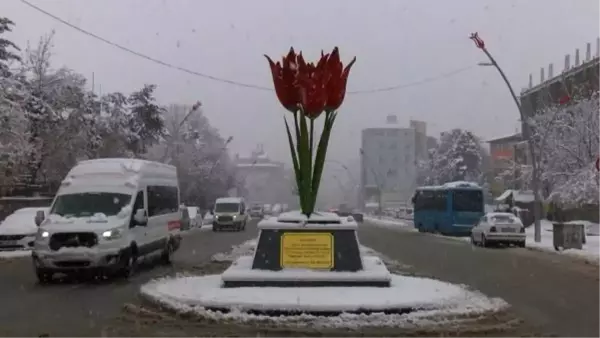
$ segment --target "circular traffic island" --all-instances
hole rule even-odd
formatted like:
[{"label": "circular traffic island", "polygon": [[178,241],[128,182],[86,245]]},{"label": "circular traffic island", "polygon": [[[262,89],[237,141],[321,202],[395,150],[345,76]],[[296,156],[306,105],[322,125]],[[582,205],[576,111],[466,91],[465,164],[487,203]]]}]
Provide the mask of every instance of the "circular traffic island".
[{"label": "circular traffic island", "polygon": [[[510,313],[508,304],[501,299],[488,297],[465,287],[433,279],[403,275],[399,268],[402,264],[390,261],[368,248],[360,247],[361,253],[368,260],[388,266],[391,272],[390,285],[386,287],[351,286],[281,287],[258,286],[254,287],[224,287],[223,276],[218,269],[209,269],[209,275],[191,275],[156,279],[142,286],[141,294],[144,299],[161,310],[202,326],[218,327],[220,334],[228,335],[224,332],[242,332],[246,335],[309,336],[327,335],[334,336],[348,335],[391,336],[474,335],[519,335],[521,322]],[[255,240],[234,248],[232,252],[213,256],[213,264],[224,270],[227,262],[239,263],[252,254],[256,246]]]}]

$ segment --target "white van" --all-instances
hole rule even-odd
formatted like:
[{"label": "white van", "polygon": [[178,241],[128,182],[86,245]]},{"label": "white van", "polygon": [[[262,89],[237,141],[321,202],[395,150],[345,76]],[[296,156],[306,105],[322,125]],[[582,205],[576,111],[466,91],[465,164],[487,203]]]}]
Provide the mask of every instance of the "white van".
[{"label": "white van", "polygon": [[225,198],[218,198],[215,203],[214,210],[213,231],[218,231],[224,229],[229,229],[239,231],[245,230],[245,228],[248,218],[248,214],[245,202],[243,198],[235,197],[229,197]]},{"label": "white van", "polygon": [[139,259],[150,254],[161,254],[165,263],[170,262],[172,253],[180,246],[181,216],[177,172],[174,166],[142,160],[113,158],[82,161],[73,167],[62,182],[47,216],[41,211],[36,215],[35,222],[39,226],[32,255],[38,280],[42,283],[50,281],[55,273],[68,273],[91,270],[101,273],[116,273],[124,277],[131,276]]}]

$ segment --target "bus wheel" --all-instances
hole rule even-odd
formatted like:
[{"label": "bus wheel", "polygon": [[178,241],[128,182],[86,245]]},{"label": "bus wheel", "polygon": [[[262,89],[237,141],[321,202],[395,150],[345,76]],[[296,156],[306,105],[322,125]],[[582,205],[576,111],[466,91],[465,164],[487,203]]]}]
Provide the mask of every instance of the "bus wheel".
[{"label": "bus wheel", "polygon": [[477,242],[474,235],[472,233],[471,236],[471,241],[472,245],[477,246],[481,243],[479,243]]}]

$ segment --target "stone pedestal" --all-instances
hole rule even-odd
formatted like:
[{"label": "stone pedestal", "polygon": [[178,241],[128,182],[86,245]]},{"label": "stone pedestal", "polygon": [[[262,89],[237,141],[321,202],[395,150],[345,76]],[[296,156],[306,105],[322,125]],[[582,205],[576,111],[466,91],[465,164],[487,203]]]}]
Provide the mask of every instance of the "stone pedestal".
[{"label": "stone pedestal", "polygon": [[332,213],[320,213],[311,215],[309,219],[297,212],[289,212],[274,218],[265,219],[258,224],[260,232],[255,252],[250,265],[250,257],[245,257],[233,263],[231,267],[223,273],[222,278],[224,287],[262,286],[290,287],[305,286],[369,286],[386,287],[390,285],[391,276],[380,260],[365,260],[361,255],[357,232],[357,224],[353,219],[342,218]]}]

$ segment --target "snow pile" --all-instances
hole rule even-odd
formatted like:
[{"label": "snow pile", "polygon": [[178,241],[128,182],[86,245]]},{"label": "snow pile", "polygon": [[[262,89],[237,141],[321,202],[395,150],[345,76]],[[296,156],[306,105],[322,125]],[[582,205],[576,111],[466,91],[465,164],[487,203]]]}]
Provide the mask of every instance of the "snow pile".
[{"label": "snow pile", "polygon": [[16,251],[0,251],[0,260],[5,259],[21,258],[26,257],[31,257],[31,251],[29,250],[18,250]]},{"label": "snow pile", "polygon": [[[551,222],[547,220],[541,220],[541,242],[537,243],[534,240],[534,228],[533,226],[526,228],[527,240],[526,246],[530,248],[553,252],[557,253],[553,244],[553,226]],[[572,249],[561,251],[560,253],[564,254],[585,260],[591,263],[598,264],[600,263],[600,237],[587,234],[586,238],[586,242],[583,246],[582,250]],[[583,223],[588,233],[598,227],[593,223],[582,221],[573,221],[570,223]]]},{"label": "snow pile", "polygon": [[[465,287],[431,279],[399,276],[394,276],[391,288],[362,287],[344,288],[340,287],[260,288],[221,288],[221,278],[217,275],[158,279],[142,286],[141,293],[152,300],[179,312],[190,312],[215,320],[234,320],[244,322],[270,322],[275,324],[308,327],[358,328],[366,326],[409,327],[432,325],[431,320],[437,315],[471,315],[498,311],[506,308],[509,304],[498,298],[489,298],[477,292],[468,291]],[[248,313],[249,310],[262,311],[298,311],[297,315],[273,317],[259,314]],[[299,313],[327,311],[343,312],[339,316],[325,317]],[[385,309],[396,309],[413,310],[407,314],[383,314]],[[347,312],[370,310],[372,313],[352,314]]]},{"label": "snow pile", "polygon": [[377,226],[396,229],[400,228],[404,230],[415,230],[413,225],[411,221],[405,221],[397,219],[386,217],[379,218],[373,217],[364,217],[364,224],[369,224]]}]

